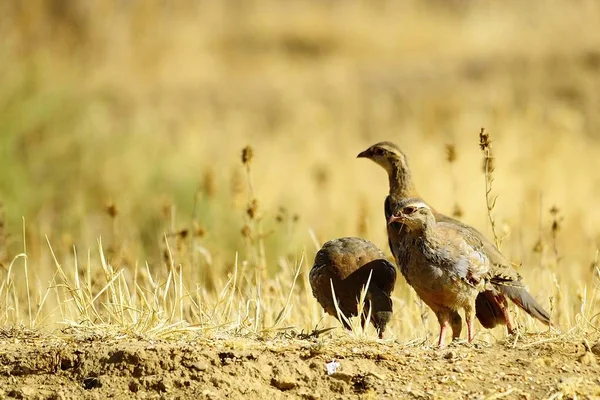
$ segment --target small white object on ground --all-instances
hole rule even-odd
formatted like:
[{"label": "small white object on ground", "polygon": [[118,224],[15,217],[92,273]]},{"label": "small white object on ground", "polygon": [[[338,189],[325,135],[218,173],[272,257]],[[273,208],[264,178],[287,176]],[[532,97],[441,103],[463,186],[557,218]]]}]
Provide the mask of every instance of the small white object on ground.
[{"label": "small white object on ground", "polygon": [[336,373],[337,369],[338,368],[340,367],[340,363],[334,360],[329,363],[326,364],[327,372],[328,375],[332,375],[332,374]]}]

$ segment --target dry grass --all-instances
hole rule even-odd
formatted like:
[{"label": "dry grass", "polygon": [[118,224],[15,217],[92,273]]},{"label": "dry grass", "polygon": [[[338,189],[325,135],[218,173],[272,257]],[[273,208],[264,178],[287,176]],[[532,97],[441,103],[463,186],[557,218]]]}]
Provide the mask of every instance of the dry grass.
[{"label": "dry grass", "polygon": [[[594,206],[600,194],[599,168],[600,40],[597,24],[600,8],[590,1],[472,3],[444,2],[278,2],[273,0],[204,2],[88,2],[39,0],[25,7],[14,1],[0,5],[0,72],[4,82],[0,90],[0,201],[3,206],[0,228],[0,323],[50,328],[67,325],[74,329],[165,338],[184,334],[257,336],[340,325],[322,314],[306,280],[318,242],[346,235],[361,235],[386,249],[382,202],[388,188],[383,170],[353,157],[376,140],[393,140],[407,152],[419,191],[442,212],[457,214],[491,236],[478,141],[479,128],[484,125],[494,138],[494,224],[504,252],[516,262],[535,296],[551,310],[563,331],[599,329],[598,260],[600,213]],[[433,317],[423,326],[415,295],[400,281],[395,292],[395,315],[387,334],[404,342],[422,338],[436,326]],[[503,338],[504,334],[500,330],[478,334],[484,342]],[[544,330],[529,318],[519,318],[526,331]],[[254,157],[243,164],[239,154],[249,144]]]}]

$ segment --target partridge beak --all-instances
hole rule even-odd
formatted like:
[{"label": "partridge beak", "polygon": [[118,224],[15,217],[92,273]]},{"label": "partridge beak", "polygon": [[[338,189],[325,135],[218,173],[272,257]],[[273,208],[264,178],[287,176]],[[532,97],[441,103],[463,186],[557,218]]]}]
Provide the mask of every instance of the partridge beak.
[{"label": "partridge beak", "polygon": [[388,220],[388,225],[389,225],[395,222],[402,221],[403,218],[399,216],[391,215]]},{"label": "partridge beak", "polygon": [[357,158],[369,158],[370,156],[370,154],[369,149],[363,151],[357,155]]}]

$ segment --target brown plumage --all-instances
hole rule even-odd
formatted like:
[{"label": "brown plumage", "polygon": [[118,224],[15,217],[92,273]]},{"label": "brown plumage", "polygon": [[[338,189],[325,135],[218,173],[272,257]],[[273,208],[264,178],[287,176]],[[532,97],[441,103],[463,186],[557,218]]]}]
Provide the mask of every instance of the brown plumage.
[{"label": "brown plumage", "polygon": [[[549,315],[530,295],[522,282],[522,277],[512,268],[511,264],[489,240],[481,233],[472,227],[452,218],[437,212],[434,208],[429,206],[434,217],[437,222],[444,222],[468,231],[472,236],[481,242],[481,250],[491,262],[490,286],[477,295],[475,303],[476,317],[485,328],[492,328],[499,324],[506,324],[510,333],[514,330],[508,311],[506,297],[530,314],[548,325],[550,320]],[[382,142],[374,145],[359,154],[358,157],[370,159],[385,169],[388,174],[389,182],[389,193],[385,200],[384,206],[386,222],[390,217],[394,209],[402,202],[408,199],[419,197],[413,183],[411,174],[406,157],[398,147],[390,142]],[[388,239],[390,248],[402,273],[406,278],[406,267],[401,262],[407,250],[405,237],[408,233],[400,228],[400,223],[396,222],[388,225]],[[459,337],[462,323],[460,316],[456,311],[451,314],[451,323],[454,338]]]},{"label": "brown plumage", "polygon": [[431,209],[423,200],[417,198],[401,201],[390,217],[388,223],[400,222],[399,228],[406,231],[403,239],[406,251],[402,252],[398,261],[402,266],[407,280],[419,296],[435,313],[440,324],[440,333],[438,345],[442,346],[446,330],[452,323],[452,316],[464,308],[468,331],[468,342],[473,340],[473,326],[477,295],[491,286],[491,264],[483,249],[482,243],[468,230],[455,224],[436,221]]},{"label": "brown plumage", "polygon": [[[366,317],[371,306],[371,320],[381,339],[392,314],[392,301],[390,296],[396,282],[396,271],[394,265],[385,259],[384,255],[375,245],[363,239],[354,237],[345,237],[326,242],[316,254],[314,264],[310,272],[309,278],[313,294],[325,311],[334,317],[338,317],[333,298],[331,287],[332,282],[341,313],[346,317],[356,316],[358,312],[358,303],[361,292],[371,276],[370,283],[367,290],[365,306],[362,322],[364,327]],[[351,328],[342,320],[346,328]]]}]

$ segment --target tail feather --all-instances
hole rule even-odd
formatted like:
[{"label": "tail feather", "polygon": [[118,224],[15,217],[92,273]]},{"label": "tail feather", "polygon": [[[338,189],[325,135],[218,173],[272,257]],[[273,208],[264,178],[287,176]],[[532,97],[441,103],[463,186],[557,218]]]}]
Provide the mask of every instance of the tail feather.
[{"label": "tail feather", "polygon": [[531,295],[524,286],[501,284],[496,284],[497,289],[512,301],[518,306],[533,317],[550,326],[550,315]]}]

